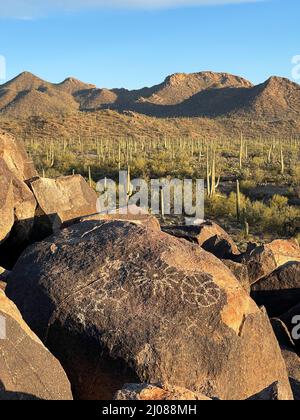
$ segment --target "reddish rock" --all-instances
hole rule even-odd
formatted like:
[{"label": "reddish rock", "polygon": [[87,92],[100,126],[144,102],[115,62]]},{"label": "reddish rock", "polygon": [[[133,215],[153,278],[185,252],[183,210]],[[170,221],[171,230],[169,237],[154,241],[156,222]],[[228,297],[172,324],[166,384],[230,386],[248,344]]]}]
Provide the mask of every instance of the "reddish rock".
[{"label": "reddish rock", "polygon": [[248,272],[248,269],[246,265],[230,260],[222,260],[223,262],[227,267],[235,276],[246,291],[250,294],[250,284]]},{"label": "reddish rock", "polygon": [[0,160],[3,160],[7,166],[10,172],[17,178],[24,181],[37,176],[37,172],[34,166],[33,162],[28,156],[23,142],[17,140],[12,136],[6,133],[2,132],[0,135]]},{"label": "reddish rock", "polygon": [[32,180],[29,184],[33,192],[38,204],[38,209],[36,215],[36,230],[39,231],[41,229],[47,231],[47,229],[54,231],[60,229],[62,225],[74,222],[82,217],[96,213],[97,194],[86,182],[82,176],[78,175],[55,178],[54,179],[38,178]]},{"label": "reddish rock", "polygon": [[53,357],[36,336],[28,327],[23,320],[19,312],[13,303],[5,296],[4,292],[0,290],[0,396],[0,400],[30,400],[34,399],[55,400],[71,400],[72,396],[70,386],[67,377],[58,361]]},{"label": "reddish rock", "polygon": [[278,380],[285,387],[286,395],[292,396],[285,365],[279,347],[268,318],[255,304],[233,275],[222,262],[198,246],[144,226],[120,221],[88,221],[74,225],[27,249],[16,265],[10,277],[6,292],[17,304],[26,320],[63,364],[71,381],[76,397],[84,399],[109,399],[126,383],[166,383],[173,387],[180,387],[215,398],[224,399],[245,399]]},{"label": "reddish rock", "polygon": [[283,385],[278,382],[276,382],[271,385],[259,393],[249,398],[248,400],[261,401],[283,401],[288,400],[290,399],[290,395],[286,393],[285,387],[281,387]]},{"label": "reddish rock", "polygon": [[176,226],[164,227],[163,230],[167,233],[177,237],[186,239],[192,242],[195,242],[207,251],[213,254],[220,259],[235,259],[240,253],[237,246],[231,237],[217,224],[211,221],[207,221],[197,226]]},{"label": "reddish rock", "polygon": [[242,257],[248,268],[249,276],[251,285],[263,278],[268,276],[278,268],[290,262],[300,262],[300,248],[299,244],[296,240],[290,239],[292,240],[276,240],[269,244],[256,247]]},{"label": "reddish rock", "polygon": [[[24,146],[21,142],[17,142],[13,137],[2,133],[0,136],[0,244],[10,239],[9,252],[12,253],[18,247],[28,239],[32,228],[35,214],[36,204],[35,198],[25,182],[26,179],[36,175],[33,165],[26,154]],[[1,263],[3,264],[2,258]]]},{"label": "reddish rock", "polygon": [[258,281],[252,285],[251,291],[251,295],[258,305],[266,308],[270,317],[277,317],[286,312],[300,302],[300,262],[290,262],[280,267],[270,275]]}]

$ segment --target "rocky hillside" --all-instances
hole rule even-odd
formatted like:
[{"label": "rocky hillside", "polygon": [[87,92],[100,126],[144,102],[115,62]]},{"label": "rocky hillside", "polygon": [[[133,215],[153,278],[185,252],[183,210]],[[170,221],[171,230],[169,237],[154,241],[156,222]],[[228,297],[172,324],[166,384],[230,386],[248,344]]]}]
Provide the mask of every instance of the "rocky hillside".
[{"label": "rocky hillside", "polygon": [[96,213],[97,195],[79,175],[50,179],[38,177],[20,142],[3,132],[0,136],[0,263],[4,268],[0,270],[0,400],[54,399],[181,400],[300,400],[300,343],[294,332],[293,317],[299,314],[300,266],[300,246],[295,240],[278,240],[263,246],[249,244],[246,252],[242,253],[231,237],[219,226],[209,220],[193,227],[182,226],[162,227],[153,215],[102,215]]},{"label": "rocky hillside", "polygon": [[263,84],[255,86],[243,78],[224,73],[203,72],[191,74],[175,74],[168,77],[161,84],[151,87],[137,90],[115,89],[100,89],[92,85],[70,78],[59,84],[54,84],[44,81],[26,71],[14,79],[0,86],[0,112],[4,115],[22,118],[30,116],[45,115],[69,114],[78,111],[92,111],[104,109],[111,109],[122,112],[131,111],[157,117],[205,117],[212,118],[220,116],[240,116],[266,120],[283,119],[298,119],[300,110],[300,89],[299,85],[283,78],[273,77]]}]

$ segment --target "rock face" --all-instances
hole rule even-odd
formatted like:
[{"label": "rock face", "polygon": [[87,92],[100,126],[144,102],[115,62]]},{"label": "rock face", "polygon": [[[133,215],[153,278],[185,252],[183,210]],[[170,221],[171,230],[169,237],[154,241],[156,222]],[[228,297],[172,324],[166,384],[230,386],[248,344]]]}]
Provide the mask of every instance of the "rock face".
[{"label": "rock face", "polygon": [[289,397],[286,393],[285,387],[282,387],[281,383],[276,382],[271,385],[259,393],[249,398],[248,400],[265,401],[278,401],[287,400],[287,397]]},{"label": "rock face", "polygon": [[[151,229],[160,231],[161,229],[160,224],[157,218],[153,216],[146,214],[138,214],[130,213],[131,208],[129,208],[128,214],[95,214],[81,218],[80,222],[97,221],[124,221],[138,225],[142,225],[147,227]],[[137,208],[135,206],[135,211]]]},{"label": "rock face", "polygon": [[247,266],[230,260],[223,260],[223,262],[235,276],[239,281],[246,291],[250,294],[250,285],[248,271]]},{"label": "rock face", "polygon": [[213,254],[220,259],[233,259],[240,254],[237,246],[229,235],[217,224],[211,221],[207,221],[197,226],[189,226],[167,227],[163,229],[165,232],[177,237],[186,239],[192,242],[195,242],[207,251]]},{"label": "rock face", "polygon": [[158,400],[162,401],[181,400],[187,400],[189,401],[196,400],[208,401],[212,399],[206,397],[201,394],[190,391],[183,388],[173,387],[160,387],[152,385],[146,384],[126,384],[121,390],[117,392],[114,399],[117,400],[147,400],[151,401]]},{"label": "rock face", "polygon": [[134,224],[120,221],[95,222],[87,221],[72,226],[31,247],[22,255],[10,277],[7,293],[19,307],[26,321],[61,361],[71,380],[76,398],[111,398],[126,383],[165,383],[221,399],[245,399],[278,380],[285,388],[287,397],[292,395],[282,355],[266,313],[258,308],[228,269],[217,259],[197,246],[158,231]]},{"label": "rock face", "polygon": [[279,317],[280,319],[284,324],[287,328],[291,336],[294,341],[297,351],[297,352],[300,356],[300,304],[297,305],[284,314]]},{"label": "rock face", "polygon": [[11,179],[7,178],[5,165],[0,159],[0,243],[7,238],[14,224],[14,202],[13,187]]},{"label": "rock face", "polygon": [[300,302],[300,262],[290,262],[279,268],[267,277],[260,280],[253,285],[251,295],[259,306],[265,306],[270,317],[277,317],[283,314]]},{"label": "rock face", "polygon": [[287,368],[291,386],[295,400],[300,401],[300,359],[298,355],[290,349],[288,348],[283,348],[282,351],[283,357],[285,361]]},{"label": "rock face", "polygon": [[13,136],[2,132],[0,135],[0,157],[6,164],[8,168],[15,176],[23,181],[37,176],[37,173],[34,167],[33,163],[28,157],[23,143],[15,140]]},{"label": "rock face", "polygon": [[58,361],[54,358],[30,329],[28,328],[14,304],[5,296],[0,289],[0,400],[15,400],[38,399],[55,400],[72,399],[70,385],[66,376]]},{"label": "rock face", "polygon": [[248,267],[249,276],[251,285],[263,278],[269,276],[270,274],[281,266],[291,262],[300,262],[300,248],[299,243],[295,240],[274,240],[272,243],[254,248],[251,252],[243,256],[244,261]]},{"label": "rock face", "polygon": [[26,154],[24,146],[21,142],[17,142],[13,137],[1,132],[0,137],[0,230],[0,243],[9,236],[9,235],[15,223],[15,243],[21,242],[27,239],[32,226],[36,207],[36,202],[32,193],[24,181],[32,177],[37,175],[33,165]]},{"label": "rock face", "polygon": [[43,239],[59,229],[67,223],[71,223],[84,216],[96,213],[96,206],[97,196],[80,175],[59,178],[54,180],[50,179],[39,178],[37,173],[27,155],[23,144],[15,140],[12,136],[5,134],[0,134],[0,255],[0,264],[10,269],[29,243]]},{"label": "rock face", "polygon": [[96,210],[97,195],[93,189],[92,190],[81,175],[74,175],[72,176],[62,177],[55,179],[38,178],[31,181],[30,186],[38,203],[38,208],[36,216],[36,231],[45,231],[49,230],[53,232],[60,228],[64,224],[72,222],[82,217],[96,213],[97,209]]}]

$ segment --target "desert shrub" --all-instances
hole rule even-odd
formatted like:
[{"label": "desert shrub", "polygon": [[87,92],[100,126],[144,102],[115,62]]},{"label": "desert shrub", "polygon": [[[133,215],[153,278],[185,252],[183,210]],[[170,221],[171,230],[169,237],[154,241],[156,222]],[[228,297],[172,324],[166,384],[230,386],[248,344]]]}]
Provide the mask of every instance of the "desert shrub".
[{"label": "desert shrub", "polygon": [[252,179],[248,179],[241,182],[241,189],[245,194],[249,193],[249,192],[257,187],[257,185],[256,181]]}]

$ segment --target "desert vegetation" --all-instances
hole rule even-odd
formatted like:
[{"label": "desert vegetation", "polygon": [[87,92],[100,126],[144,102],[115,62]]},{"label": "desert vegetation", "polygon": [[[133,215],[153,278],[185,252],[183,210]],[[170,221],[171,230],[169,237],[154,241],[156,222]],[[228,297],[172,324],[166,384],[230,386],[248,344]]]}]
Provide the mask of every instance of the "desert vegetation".
[{"label": "desert vegetation", "polygon": [[170,177],[185,178],[201,178],[206,180],[206,217],[221,221],[230,229],[242,237],[251,235],[263,237],[263,235],[297,236],[299,232],[300,211],[298,206],[300,197],[299,139],[292,137],[283,140],[275,137],[265,138],[248,138],[241,133],[235,136],[210,139],[185,137],[175,138],[164,136],[149,138],[124,137],[112,139],[108,137],[94,136],[92,132],[84,136],[78,135],[71,138],[40,139],[30,138],[25,139],[27,149],[41,176],[53,178],[62,175],[81,174],[95,187],[96,182],[106,176],[117,180],[119,170],[130,170],[132,177],[141,177],[145,179]]}]

